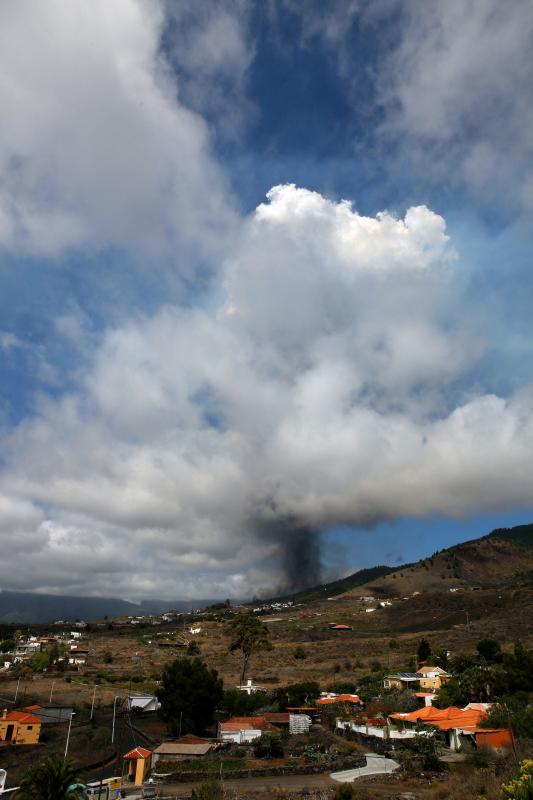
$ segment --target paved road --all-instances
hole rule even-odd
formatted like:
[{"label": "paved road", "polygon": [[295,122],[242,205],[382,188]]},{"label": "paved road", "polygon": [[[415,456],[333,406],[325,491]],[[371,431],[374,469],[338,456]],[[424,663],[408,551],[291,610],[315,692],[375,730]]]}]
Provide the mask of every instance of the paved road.
[{"label": "paved road", "polygon": [[[247,791],[253,792],[276,789],[297,791],[305,789],[330,787],[334,785],[333,781],[342,782],[351,782],[355,779],[377,774],[387,775],[399,768],[399,764],[391,759],[370,753],[366,755],[367,763],[365,767],[334,773],[330,775],[326,773],[305,775],[272,776],[231,780],[224,781],[225,788],[232,789],[241,794]],[[190,797],[193,789],[198,787],[198,783],[192,783],[168,784],[158,787],[162,797]],[[128,794],[128,800],[136,800],[141,795],[132,795]]]},{"label": "paved road", "polygon": [[367,765],[364,767],[332,773],[330,777],[337,782],[352,782],[361,777],[378,774],[380,775],[389,774],[398,769],[400,765],[392,759],[370,753],[366,754]]},{"label": "paved road", "polygon": [[[233,780],[224,780],[224,788],[234,790],[238,794],[276,789],[297,791],[309,788],[321,788],[335,786],[326,772],[322,774],[277,776],[269,776],[253,778],[245,778]],[[198,789],[198,782],[194,783],[165,784],[158,787],[161,796],[174,797],[190,797],[193,789]],[[128,793],[128,800],[137,800],[138,795]]]}]

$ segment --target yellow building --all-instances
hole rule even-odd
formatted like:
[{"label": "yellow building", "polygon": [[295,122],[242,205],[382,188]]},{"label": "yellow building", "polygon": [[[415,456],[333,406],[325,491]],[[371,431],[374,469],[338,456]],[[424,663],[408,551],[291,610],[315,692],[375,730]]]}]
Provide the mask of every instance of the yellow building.
[{"label": "yellow building", "polygon": [[439,667],[424,666],[417,671],[420,675],[420,689],[426,691],[437,691],[446,681],[450,676],[444,670]]},{"label": "yellow building", "polygon": [[33,714],[21,711],[9,711],[5,708],[0,719],[0,742],[10,742],[14,744],[38,744],[41,727],[41,719]]},{"label": "yellow building", "polygon": [[132,781],[135,786],[142,786],[151,768],[152,752],[142,747],[138,747],[123,756],[124,760],[128,762],[128,780]]}]

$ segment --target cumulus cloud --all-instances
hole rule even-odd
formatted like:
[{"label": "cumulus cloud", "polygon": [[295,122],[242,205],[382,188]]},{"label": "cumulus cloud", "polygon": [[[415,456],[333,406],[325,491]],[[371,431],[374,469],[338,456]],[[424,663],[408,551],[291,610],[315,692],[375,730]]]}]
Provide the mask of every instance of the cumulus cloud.
[{"label": "cumulus cloud", "polygon": [[394,139],[399,135],[405,137],[401,155],[434,180],[465,185],[479,198],[492,202],[504,200],[508,206],[531,209],[533,202],[533,147],[529,133],[533,120],[533,6],[526,0],[505,4],[493,0],[465,3],[460,0],[410,0],[399,7],[396,1],[388,5],[401,15],[395,26],[398,32],[397,44],[381,62],[379,74],[381,100],[385,113],[383,131]]},{"label": "cumulus cloud", "polygon": [[[75,391],[43,402],[38,413],[5,438],[6,465],[0,483],[2,494],[23,509],[26,528],[40,543],[23,568],[37,568],[39,588],[118,594],[124,597],[246,595],[263,588],[317,579],[320,530],[334,523],[368,525],[405,515],[422,517],[436,512],[456,516],[528,503],[533,430],[531,394],[525,390],[507,399],[484,393],[469,375],[483,349],[483,338],[466,324],[455,286],[460,263],[447,236],[443,218],[424,206],[409,208],[402,219],[386,212],[365,218],[349,205],[292,185],[273,187],[265,201],[243,223],[239,237],[221,270],[209,303],[197,308],[165,307],[154,314],[108,330]],[[18,558],[9,554],[0,564],[0,582],[12,587]],[[40,515],[28,524],[29,509]],[[304,547],[308,558],[294,558]]]},{"label": "cumulus cloud", "polygon": [[236,219],[223,175],[211,157],[209,130],[203,118],[179,101],[179,86],[160,47],[165,21],[163,5],[158,1],[120,0],[116,2],[74,0],[66,4],[59,0],[37,5],[23,0],[14,4],[2,4],[0,12],[0,99],[4,118],[0,133],[0,247],[10,251],[57,257],[70,249],[121,250],[146,257],[172,257],[184,276],[190,276],[193,266],[210,261],[223,245]]}]

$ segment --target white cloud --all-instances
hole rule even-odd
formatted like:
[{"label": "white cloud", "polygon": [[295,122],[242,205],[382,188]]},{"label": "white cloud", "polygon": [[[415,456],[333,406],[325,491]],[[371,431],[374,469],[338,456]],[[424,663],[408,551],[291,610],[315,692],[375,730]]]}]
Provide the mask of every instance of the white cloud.
[{"label": "white cloud", "polygon": [[[402,156],[428,177],[448,183],[465,184],[479,199],[491,202],[498,201],[531,209],[533,202],[533,145],[529,134],[533,121],[533,8],[529,0],[503,4],[495,0],[465,3],[460,0],[412,0],[400,5],[400,17],[396,24],[398,43],[380,65],[381,98],[385,111],[384,131],[395,137],[404,136]],[[398,3],[392,5],[398,12]]]},{"label": "white cloud", "polygon": [[213,264],[235,220],[223,176],[211,157],[209,131],[202,117],[180,104],[177,87],[159,46],[165,18],[158,0],[117,0],[111,4],[104,0],[63,2],[56,0],[36,5],[26,0],[13,4],[2,4],[0,15],[0,100],[4,116],[0,132],[0,246],[18,252],[57,256],[69,248],[118,248],[147,257],[172,256],[183,274],[188,274],[197,263],[209,258]]},{"label": "white cloud", "polygon": [[[39,415],[24,421],[5,442],[7,465],[0,482],[5,496],[27,508],[46,508],[46,521],[36,518],[31,529],[41,547],[24,568],[37,569],[39,588],[111,593],[129,597],[248,594],[280,580],[278,561],[292,544],[289,520],[300,527],[293,541],[303,548],[306,525],[311,532],[336,521],[367,524],[404,515],[425,516],[435,512],[458,516],[528,503],[533,432],[531,395],[526,392],[504,400],[470,385],[469,372],[480,352],[480,339],[464,324],[462,306],[451,292],[459,266],[446,235],[444,220],[426,207],[410,208],[402,220],[384,212],[371,219],[360,215],[348,205],[290,185],[272,189],[268,201],[246,220],[210,304],[202,309],[167,308],[107,332],[76,392],[42,404]],[[0,579],[6,587],[23,580],[14,556],[0,565]]]}]

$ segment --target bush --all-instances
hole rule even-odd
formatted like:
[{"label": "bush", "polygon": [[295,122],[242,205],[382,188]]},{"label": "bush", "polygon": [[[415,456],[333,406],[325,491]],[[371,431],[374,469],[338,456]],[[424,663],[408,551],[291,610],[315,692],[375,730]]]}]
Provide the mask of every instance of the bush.
[{"label": "bush", "polygon": [[354,786],[349,783],[343,783],[337,787],[333,796],[333,800],[357,800],[358,796]]},{"label": "bush", "polygon": [[103,657],[102,659],[105,664],[109,664],[113,662],[113,656],[111,652],[112,651],[107,650],[103,653]]},{"label": "bush", "polygon": [[224,796],[224,790],[221,782],[215,779],[211,779],[201,783],[197,788],[192,790],[192,800],[223,800]]},{"label": "bush", "polygon": [[280,737],[262,737],[255,742],[254,749],[254,754],[256,758],[283,758],[284,752],[282,743]]},{"label": "bush", "polygon": [[297,646],[295,649],[293,654],[295,659],[300,660],[306,659],[307,658],[307,654],[305,650],[302,646]]},{"label": "bush", "polygon": [[244,716],[251,715],[260,709],[264,709],[269,703],[269,697],[262,692],[253,693],[249,695],[245,692],[235,689],[231,689],[224,691],[221,707],[221,709],[225,716]]}]

